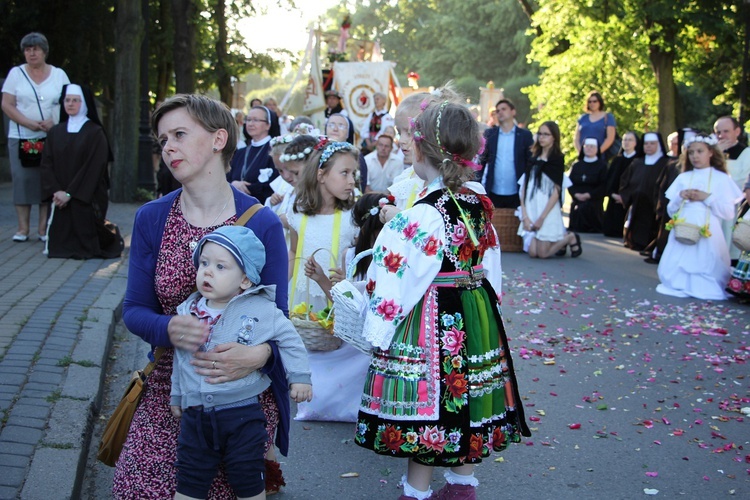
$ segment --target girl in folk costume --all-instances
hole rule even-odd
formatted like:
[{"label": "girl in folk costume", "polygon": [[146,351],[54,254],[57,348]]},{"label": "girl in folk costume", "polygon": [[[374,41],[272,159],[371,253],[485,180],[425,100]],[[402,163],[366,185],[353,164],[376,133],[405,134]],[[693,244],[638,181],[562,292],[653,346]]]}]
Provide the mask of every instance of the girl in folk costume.
[{"label": "girl in folk costume", "polygon": [[[315,311],[320,311],[328,305],[328,300],[324,292],[316,282],[305,275],[305,264],[315,251],[322,248],[330,252],[316,252],[313,258],[324,269],[335,268],[346,250],[352,245],[359,229],[352,222],[351,209],[354,203],[355,175],[358,165],[358,150],[349,142],[331,142],[323,137],[305,154],[306,162],[297,184],[295,205],[287,217],[290,228],[289,274],[290,278],[290,309],[305,301]],[[358,401],[358,391],[346,390],[347,386],[361,387],[367,367],[368,358],[352,347],[344,343],[337,351],[309,351],[309,360],[313,381],[322,388],[312,403],[298,405],[297,420],[312,420],[355,421]]]},{"label": "girl in folk costume", "polygon": [[683,171],[668,188],[665,195],[669,200],[667,211],[672,218],[668,224],[672,226],[681,221],[701,227],[701,237],[697,243],[690,245],[678,241],[674,229],[670,232],[668,242],[658,268],[658,275],[661,282],[656,288],[657,292],[678,297],[693,297],[706,300],[726,300],[724,289],[730,279],[730,262],[729,251],[723,235],[720,220],[733,219],[736,201],[743,195],[726,171],[725,160],[717,145],[716,137],[699,134],[685,141],[684,150],[680,159]]},{"label": "girl in folk costume", "polygon": [[481,146],[478,125],[466,107],[448,102],[430,104],[411,124],[414,141],[414,169],[427,184],[413,208],[400,212],[389,221],[374,244],[373,262],[368,271],[369,302],[363,336],[376,347],[371,359],[356,428],[355,443],[379,454],[409,459],[402,499],[425,499],[432,495],[430,484],[434,466],[451,467],[445,474],[448,483],[433,498],[475,499],[478,482],[473,475],[474,465],[531,432],[526,427],[507,340],[499,310],[501,283],[500,248],[491,222],[493,206],[480,183],[470,182],[479,166],[471,163]]}]

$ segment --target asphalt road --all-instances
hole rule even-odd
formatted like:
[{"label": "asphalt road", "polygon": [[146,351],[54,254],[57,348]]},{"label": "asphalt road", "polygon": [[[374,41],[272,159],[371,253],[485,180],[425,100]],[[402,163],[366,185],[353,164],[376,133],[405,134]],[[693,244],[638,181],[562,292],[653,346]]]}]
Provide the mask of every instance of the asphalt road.
[{"label": "asphalt road", "polygon": [[[522,398],[534,436],[487,461],[477,468],[480,499],[628,499],[655,496],[659,498],[750,498],[750,415],[743,417],[741,408],[750,408],[750,319],[747,306],[734,301],[708,302],[667,297],[656,293],[656,266],[645,264],[638,254],[623,248],[616,240],[596,235],[583,236],[583,255],[578,259],[556,258],[546,261],[533,260],[522,254],[504,254],[504,320],[511,342]],[[277,498],[290,500],[336,498],[361,499],[397,498],[405,462],[365,451],[353,444],[353,424],[293,421],[290,455],[282,460],[287,486]],[[144,364],[145,345],[119,327],[113,351],[104,412],[111,411],[126,382],[128,372]],[[112,470],[96,462],[92,452],[83,491],[87,498],[109,498]],[[438,489],[444,481],[436,472],[432,488]],[[92,442],[96,444],[103,420],[99,420]],[[360,476],[342,479],[341,474],[356,472]]]}]

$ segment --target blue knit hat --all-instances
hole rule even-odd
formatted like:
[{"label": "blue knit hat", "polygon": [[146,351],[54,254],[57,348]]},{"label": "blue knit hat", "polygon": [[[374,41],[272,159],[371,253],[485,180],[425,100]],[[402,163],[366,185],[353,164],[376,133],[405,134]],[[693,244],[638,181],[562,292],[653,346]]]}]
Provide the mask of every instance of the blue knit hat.
[{"label": "blue knit hat", "polygon": [[266,259],[265,248],[262,243],[249,228],[242,226],[222,226],[200,240],[193,253],[193,260],[195,267],[199,268],[199,258],[204,244],[209,241],[217,244],[228,250],[243,269],[248,279],[254,284],[260,284],[260,274],[265,264]]}]

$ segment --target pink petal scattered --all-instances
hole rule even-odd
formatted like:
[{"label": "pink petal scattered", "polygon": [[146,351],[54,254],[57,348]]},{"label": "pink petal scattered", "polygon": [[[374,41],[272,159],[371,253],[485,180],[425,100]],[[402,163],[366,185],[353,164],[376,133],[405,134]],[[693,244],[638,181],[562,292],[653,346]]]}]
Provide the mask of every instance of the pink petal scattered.
[{"label": "pink petal scattered", "polygon": [[658,472],[645,472],[645,475],[649,477],[658,477]]},{"label": "pink petal scattered", "polygon": [[568,425],[569,429],[576,430],[580,429],[581,428],[581,424],[579,423],[573,423]]}]

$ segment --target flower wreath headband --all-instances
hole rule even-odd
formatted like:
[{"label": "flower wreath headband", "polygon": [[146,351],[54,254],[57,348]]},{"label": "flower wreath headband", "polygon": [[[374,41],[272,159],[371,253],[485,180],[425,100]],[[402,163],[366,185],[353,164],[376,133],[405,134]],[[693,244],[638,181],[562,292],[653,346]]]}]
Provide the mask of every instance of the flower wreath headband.
[{"label": "flower wreath headband", "polygon": [[343,151],[350,151],[355,149],[353,145],[347,142],[331,142],[328,138],[322,137],[318,143],[314,148],[316,150],[323,150],[319,162],[318,169],[323,168],[325,164],[336,152]]},{"label": "flower wreath headband", "polygon": [[370,216],[374,216],[378,215],[381,209],[386,205],[395,203],[395,197],[392,195],[387,195],[386,197],[382,197],[378,200],[378,204],[370,208],[368,212],[366,212],[362,217],[362,221],[366,220]]},{"label": "flower wreath headband", "polygon": [[[460,164],[465,167],[468,167],[475,171],[479,171],[482,167],[470,160],[465,159],[460,155],[452,153],[445,147],[441,144],[440,135],[440,128],[443,110],[451,102],[446,100],[441,103],[436,120],[436,124],[435,143],[428,141],[420,130],[419,123],[413,118],[409,119],[412,131],[412,135],[415,142],[425,142],[439,148],[443,155],[448,157],[443,159],[442,163],[453,161]],[[477,154],[481,154],[484,150],[485,140],[482,136],[480,148]],[[423,111],[429,106],[429,102],[426,100],[421,103],[420,107]]]},{"label": "flower wreath headband", "polygon": [[291,143],[298,134],[294,133],[275,137],[270,140],[270,147],[274,147],[278,145]]},{"label": "flower wreath headband", "polygon": [[684,141],[683,147],[686,148],[691,144],[695,142],[701,142],[706,144],[710,146],[714,146],[718,144],[718,140],[714,134],[706,136],[707,135],[698,134]]}]

